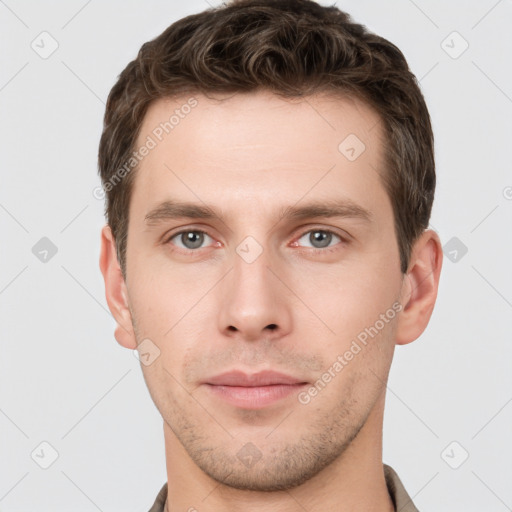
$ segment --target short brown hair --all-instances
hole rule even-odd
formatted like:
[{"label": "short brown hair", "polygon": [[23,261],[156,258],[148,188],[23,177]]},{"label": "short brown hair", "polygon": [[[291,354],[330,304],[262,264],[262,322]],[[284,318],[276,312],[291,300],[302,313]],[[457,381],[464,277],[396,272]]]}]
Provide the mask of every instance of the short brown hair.
[{"label": "short brown hair", "polygon": [[349,15],[335,7],[324,7],[311,0],[233,0],[227,4],[178,20],[156,38],[143,44],[137,56],[121,73],[108,98],[99,148],[99,171],[106,196],[105,215],[116,242],[117,257],[125,278],[129,205],[136,168],[115,182],[123,165],[130,159],[148,106],[157,99],[195,93],[231,93],[267,90],[286,98],[302,97],[321,92],[343,93],[362,99],[376,110],[382,120],[386,139],[384,146],[385,168],[382,179],[392,204],[402,272],[407,272],[412,244],[428,225],[435,189],[434,141],[429,114],[417,81],[400,50],[389,41],[368,31],[364,26],[353,22]]}]

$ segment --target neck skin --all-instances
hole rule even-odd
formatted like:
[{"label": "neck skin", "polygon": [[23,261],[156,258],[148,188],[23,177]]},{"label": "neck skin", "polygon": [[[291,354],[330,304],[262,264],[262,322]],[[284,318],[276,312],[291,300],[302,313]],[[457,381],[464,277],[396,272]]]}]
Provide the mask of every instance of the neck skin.
[{"label": "neck skin", "polygon": [[203,512],[250,512],[264,510],[271,512],[294,512],[306,510],[310,512],[345,512],[363,509],[367,512],[396,512],[387,489],[382,460],[382,434],[385,388],[359,433],[342,455],[314,477],[303,484],[287,491],[269,492],[246,491],[232,488],[218,483],[205,474],[191,459],[168,425],[164,421],[164,431],[168,485],[168,496],[164,511],[169,512],[176,510]]}]

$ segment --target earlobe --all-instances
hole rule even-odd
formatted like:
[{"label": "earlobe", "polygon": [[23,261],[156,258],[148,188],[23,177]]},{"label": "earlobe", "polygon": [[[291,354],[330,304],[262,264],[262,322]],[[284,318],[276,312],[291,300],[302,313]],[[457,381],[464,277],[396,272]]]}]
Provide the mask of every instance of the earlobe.
[{"label": "earlobe", "polygon": [[412,342],[420,336],[428,324],[436,301],[442,262],[442,247],[438,236],[433,230],[425,230],[413,246],[408,272],[404,277],[402,288],[401,301],[403,308],[398,318],[396,337],[396,344],[406,344]]},{"label": "earlobe", "polygon": [[129,307],[126,286],[117,258],[115,243],[110,227],[107,225],[103,227],[101,234],[101,248],[99,265],[105,282],[105,293],[108,306],[117,323],[114,335],[119,344],[130,349],[136,349],[137,345]]}]

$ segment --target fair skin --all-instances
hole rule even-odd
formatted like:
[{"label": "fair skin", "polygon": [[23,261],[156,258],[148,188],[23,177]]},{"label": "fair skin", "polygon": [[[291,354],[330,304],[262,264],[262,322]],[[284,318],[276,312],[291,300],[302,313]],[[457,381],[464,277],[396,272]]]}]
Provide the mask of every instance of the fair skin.
[{"label": "fair skin", "polygon": [[[262,92],[227,96],[222,104],[197,93],[198,105],[145,157],[137,171],[129,211],[126,281],[120,271],[110,227],[103,228],[100,265],[105,281],[107,303],[117,322],[115,337],[122,346],[133,350],[146,338],[161,352],[151,364],[141,366],[152,397],[163,418],[168,484],[167,510],[202,512],[393,511],[382,467],[382,430],[386,385],[395,347],[415,340],[426,329],[436,298],[443,255],[437,233],[427,229],[414,244],[407,273],[402,275],[391,204],[379,174],[383,172],[382,126],[376,113],[359,100],[316,95],[293,101]],[[249,377],[266,369],[292,376],[294,384],[222,386],[212,378],[235,369]],[[139,134],[137,147],[187,99],[159,100],[150,106]],[[160,204],[169,200],[210,207],[215,215],[145,217]],[[301,208],[316,202],[324,206],[336,201],[344,204],[339,216],[310,211],[296,217],[283,215],[286,208]],[[377,331],[354,357],[346,356],[341,370],[332,365],[347,352],[360,333],[373,326]],[[352,162],[337,147],[351,133],[365,144],[365,150]],[[311,390],[329,367],[331,378],[317,394]]]}]

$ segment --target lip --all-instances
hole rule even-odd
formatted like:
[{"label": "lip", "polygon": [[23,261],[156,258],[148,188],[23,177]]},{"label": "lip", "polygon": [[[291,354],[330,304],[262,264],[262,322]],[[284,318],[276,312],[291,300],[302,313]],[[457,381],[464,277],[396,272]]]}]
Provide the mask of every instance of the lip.
[{"label": "lip", "polygon": [[253,374],[248,374],[241,371],[231,371],[207,379],[202,383],[206,389],[216,397],[234,406],[247,409],[260,409],[274,403],[287,397],[293,393],[299,392],[301,388],[307,385],[307,382],[285,374],[273,371],[264,371]]},{"label": "lip", "polygon": [[229,386],[252,387],[275,385],[291,385],[305,383],[305,382],[293,377],[279,372],[267,370],[252,374],[248,374],[239,370],[234,370],[207,379],[204,383],[215,385]]}]

